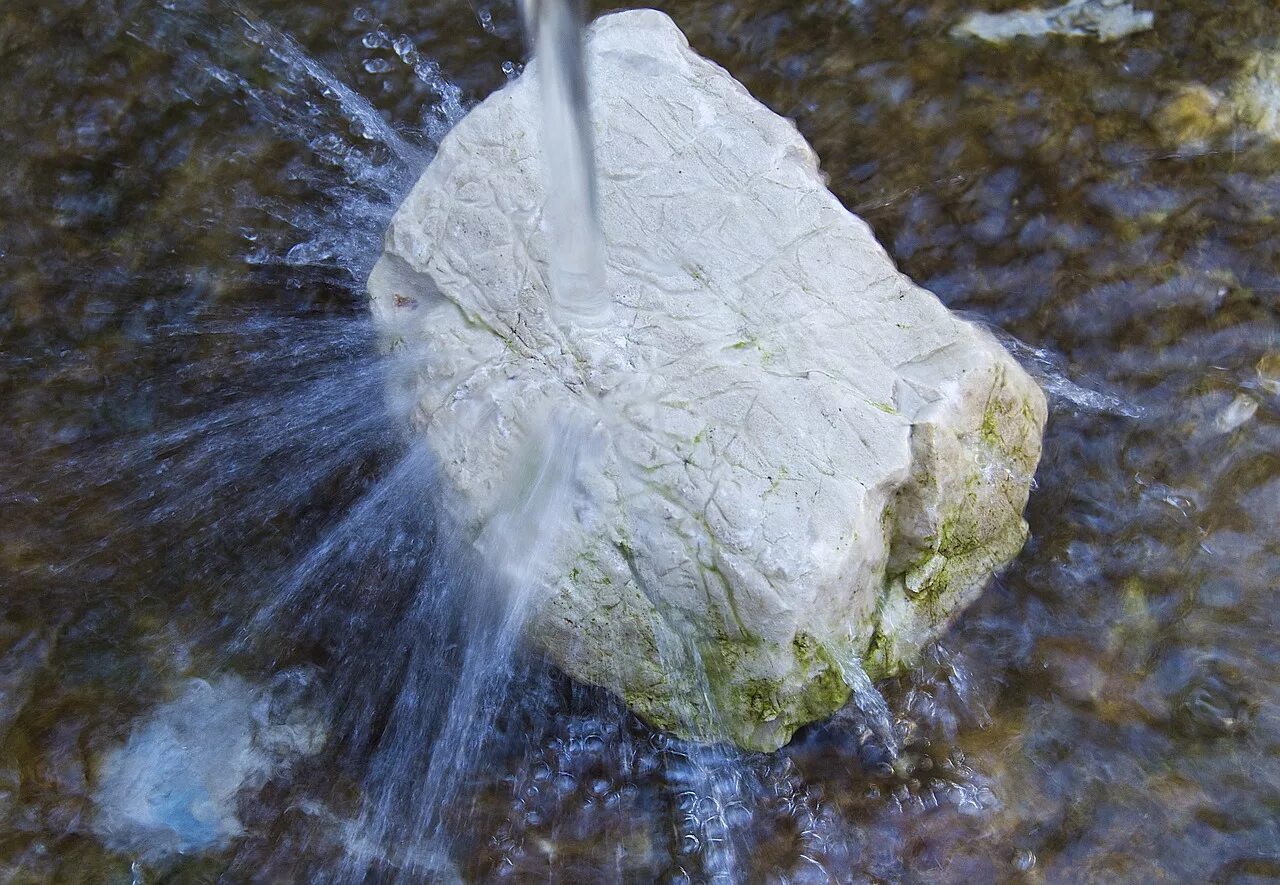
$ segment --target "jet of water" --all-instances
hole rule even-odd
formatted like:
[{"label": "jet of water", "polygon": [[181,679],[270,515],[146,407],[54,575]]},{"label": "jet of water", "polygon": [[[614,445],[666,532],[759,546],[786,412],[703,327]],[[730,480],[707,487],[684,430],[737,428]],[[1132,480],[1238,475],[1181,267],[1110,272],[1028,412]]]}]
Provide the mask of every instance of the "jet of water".
[{"label": "jet of water", "polygon": [[578,0],[521,0],[521,8],[541,90],[544,173],[548,198],[546,210],[550,243],[551,287],[556,319],[561,324],[597,329],[610,323],[611,303],[605,288],[605,248],[599,222],[596,174],[583,51],[583,22]]}]

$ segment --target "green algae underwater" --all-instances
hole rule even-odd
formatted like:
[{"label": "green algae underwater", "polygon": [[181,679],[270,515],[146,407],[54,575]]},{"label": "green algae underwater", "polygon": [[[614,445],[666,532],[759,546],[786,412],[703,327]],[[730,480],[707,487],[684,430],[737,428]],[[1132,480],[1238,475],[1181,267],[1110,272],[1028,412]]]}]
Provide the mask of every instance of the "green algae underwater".
[{"label": "green algae underwater", "polygon": [[[730,758],[673,742],[535,659],[520,661],[522,700],[495,712],[494,737],[446,810],[453,866],[427,858],[404,881],[1085,882],[1273,881],[1280,877],[1280,733],[1276,596],[1280,568],[1280,150],[1239,91],[1280,44],[1280,10],[1266,2],[1147,2],[1154,28],[1110,42],[1054,37],[992,45],[950,34],[964,14],[1015,8],[1015,1],[661,2],[699,51],[725,67],[813,143],[834,192],[868,223],[902,270],[965,315],[1001,331],[1051,395],[1051,413],[1023,551],[915,670],[883,684],[893,735],[854,715],[804,731],[779,754]],[[396,721],[386,693],[409,675],[387,650],[408,614],[394,588],[419,578],[430,553],[408,540],[421,526],[386,505],[399,534],[342,540],[343,571],[309,575],[328,594],[319,613],[272,606],[289,572],[394,466],[399,438],[367,408],[383,391],[362,326],[364,277],[390,213],[447,125],[518,71],[524,54],[514,9],[499,2],[132,2],[128,0],[12,0],[1,9],[0,317],[4,471],[0,483],[2,597],[0,875],[15,882],[343,881],[344,856],[367,849],[358,826],[377,738]],[[234,798],[239,833],[223,845],[165,853],[105,840],[95,826],[94,789],[107,756],[186,679],[229,669],[289,694],[330,711],[325,750],[276,769]],[[394,881],[405,858],[374,857],[364,880]],[[274,618],[253,642],[243,638],[265,605]]]}]

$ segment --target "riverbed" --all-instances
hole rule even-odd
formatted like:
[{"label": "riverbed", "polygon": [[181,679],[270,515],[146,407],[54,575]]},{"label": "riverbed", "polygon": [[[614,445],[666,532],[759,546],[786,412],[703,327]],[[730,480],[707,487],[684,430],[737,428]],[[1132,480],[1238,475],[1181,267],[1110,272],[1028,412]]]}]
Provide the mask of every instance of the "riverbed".
[{"label": "riverbed", "polygon": [[[692,41],[810,139],[836,196],[867,221],[901,269],[955,310],[998,331],[1051,395],[1050,423],[1028,515],[1032,539],[915,671],[882,686],[894,735],[859,711],[805,731],[779,754],[754,756],[684,745],[647,728],[607,695],[572,683],[530,652],[512,659],[478,759],[460,760],[457,789],[425,842],[412,814],[433,744],[450,723],[403,700],[449,689],[469,615],[419,604],[450,594],[432,518],[403,503],[431,493],[398,473],[407,443],[386,402],[386,373],[366,317],[364,282],[389,217],[452,123],[520,70],[525,56],[515,10],[502,2],[9,0],[0,11],[0,335],[0,576],[0,734],[0,876],[18,882],[344,881],[446,881],[1041,882],[1270,881],[1280,877],[1280,652],[1276,607],[1280,563],[1280,145],[1238,119],[1209,120],[1251,58],[1280,42],[1280,9],[1259,0],[1152,2],[1153,28],[1112,41],[1058,37],[991,44],[951,33],[966,13],[1016,5],[974,0],[685,0],[660,3]],[[188,681],[232,672],[324,711],[324,748],[278,767],[236,797],[236,834],[208,849],[172,851],[106,837],[94,821],[104,758]]]}]

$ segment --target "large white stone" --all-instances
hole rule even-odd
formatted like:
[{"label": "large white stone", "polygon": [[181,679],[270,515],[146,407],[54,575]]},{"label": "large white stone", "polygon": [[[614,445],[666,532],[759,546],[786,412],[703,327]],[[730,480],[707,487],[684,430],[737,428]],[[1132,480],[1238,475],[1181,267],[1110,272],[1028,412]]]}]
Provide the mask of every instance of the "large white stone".
[{"label": "large white stone", "polygon": [[828,715],[849,697],[844,674],[862,658],[874,677],[892,672],[939,632],[1025,540],[1022,510],[1039,456],[1046,403],[1039,389],[990,335],[951,314],[935,297],[900,274],[869,230],[826,189],[815,155],[792,124],[760,104],[721,68],[697,56],[669,18],[652,10],[604,16],[589,29],[588,61],[614,324],[604,331],[562,330],[550,318],[536,83],[537,65],[472,111],[450,135],[391,223],[369,283],[373,312],[391,347],[417,354],[409,383],[415,422],[439,458],[453,515],[475,534],[500,507],[546,416],[593,429],[596,453],[578,466],[570,519],[537,573],[530,633],[570,674],[620,694],[638,713],[659,726],[703,738],[726,736],[749,748],[775,749],[801,724]]}]

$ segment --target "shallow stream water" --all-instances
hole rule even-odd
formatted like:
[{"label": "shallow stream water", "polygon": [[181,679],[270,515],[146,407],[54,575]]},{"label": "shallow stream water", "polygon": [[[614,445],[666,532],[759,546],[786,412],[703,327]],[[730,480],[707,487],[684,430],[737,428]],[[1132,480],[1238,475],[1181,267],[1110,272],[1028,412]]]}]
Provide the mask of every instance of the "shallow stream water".
[{"label": "shallow stream water", "polygon": [[[0,879],[22,882],[457,881],[1034,882],[1273,881],[1280,877],[1280,535],[1280,147],[1235,127],[1190,142],[1170,138],[1166,107],[1192,82],[1223,91],[1253,51],[1280,43],[1280,10],[1262,0],[1151,0],[1155,29],[1111,43],[1058,39],[999,46],[954,39],[949,30],[968,11],[1012,7],[1002,0],[685,0],[659,3],[706,53],[802,130],[818,151],[834,192],[869,223],[901,268],[955,309],[998,329],[1053,396],[1044,457],[1028,512],[1032,541],[916,671],[882,687],[891,724],[851,709],[769,757],[682,745],[644,727],[606,696],[573,684],[504,639],[509,613],[486,602],[448,531],[417,503],[433,493],[399,419],[395,364],[380,359],[365,314],[363,283],[388,218],[451,124],[523,65],[517,10],[505,2],[9,0],[0,9],[0,453]],[[237,797],[235,837],[178,851],[102,835],[93,798],[112,749],[162,729],[151,717],[195,676],[216,685],[231,672],[321,716],[324,749],[264,775]],[[263,721],[296,737],[306,729],[274,701]]]}]

